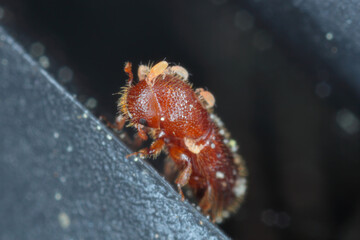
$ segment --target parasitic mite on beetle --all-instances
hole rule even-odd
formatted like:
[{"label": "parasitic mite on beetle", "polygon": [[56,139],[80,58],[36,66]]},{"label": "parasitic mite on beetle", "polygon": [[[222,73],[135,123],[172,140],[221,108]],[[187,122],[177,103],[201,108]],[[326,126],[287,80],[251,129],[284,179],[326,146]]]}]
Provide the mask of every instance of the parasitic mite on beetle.
[{"label": "parasitic mite on beetle", "polygon": [[181,188],[188,185],[198,200],[199,205],[205,215],[209,214],[213,222],[220,222],[238,209],[244,198],[247,186],[247,172],[245,164],[240,155],[236,153],[237,147],[235,142],[229,139],[230,135],[219,117],[212,112],[215,104],[215,98],[210,92],[200,88],[194,90],[188,80],[189,74],[186,69],[178,65],[172,66],[167,61],[162,61],[152,66],[140,65],[137,72],[138,82],[134,82],[131,63],[127,62],[124,69],[129,78],[126,85],[123,89],[118,104],[120,114],[117,120],[117,125],[122,127],[126,121],[137,130],[139,138],[145,141],[149,136],[154,140],[149,148],[142,149],[130,155],[157,156],[163,151],[171,158],[179,173],[175,181],[183,201],[185,197]]}]

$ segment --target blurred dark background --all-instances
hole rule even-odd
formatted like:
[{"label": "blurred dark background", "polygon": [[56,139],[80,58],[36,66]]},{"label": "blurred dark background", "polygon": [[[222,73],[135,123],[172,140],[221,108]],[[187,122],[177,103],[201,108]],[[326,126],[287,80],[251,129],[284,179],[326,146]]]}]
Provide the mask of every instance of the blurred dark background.
[{"label": "blurred dark background", "polygon": [[[240,146],[240,152],[246,160],[249,170],[249,189],[246,201],[238,213],[220,226],[231,238],[239,239],[360,239],[360,167],[360,107],[360,85],[356,70],[359,64],[358,45],[355,21],[346,9],[359,9],[359,4],[354,3],[354,8],[348,5],[342,8],[330,1],[321,8],[321,1],[314,1],[319,8],[311,8],[308,1],[269,1],[263,4],[257,1],[206,0],[202,1],[149,1],[15,0],[0,0],[0,24],[18,40],[40,64],[97,116],[105,115],[110,119],[115,119],[117,95],[113,95],[124,85],[126,76],[123,72],[124,61],[132,61],[134,65],[163,60],[182,65],[191,73],[190,79],[196,87],[206,87],[216,96],[216,112],[223,120]],[[336,25],[336,18],[346,17],[347,28]],[[340,16],[332,15],[330,11],[339,8]]]}]

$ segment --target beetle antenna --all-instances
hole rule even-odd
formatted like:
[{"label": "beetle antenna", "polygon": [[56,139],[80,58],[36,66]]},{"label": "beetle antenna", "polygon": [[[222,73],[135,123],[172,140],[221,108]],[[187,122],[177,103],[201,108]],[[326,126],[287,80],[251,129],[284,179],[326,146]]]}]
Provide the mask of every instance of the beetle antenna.
[{"label": "beetle antenna", "polygon": [[128,85],[131,86],[133,81],[132,65],[132,63],[130,62],[126,62],[125,65],[124,70],[126,74],[127,72],[128,77],[129,77],[128,81]]}]

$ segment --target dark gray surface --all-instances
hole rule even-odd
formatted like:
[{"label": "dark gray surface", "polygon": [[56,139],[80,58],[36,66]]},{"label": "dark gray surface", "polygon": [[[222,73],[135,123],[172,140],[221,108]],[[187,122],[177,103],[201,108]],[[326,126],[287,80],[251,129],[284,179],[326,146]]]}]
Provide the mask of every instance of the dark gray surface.
[{"label": "dark gray surface", "polygon": [[95,118],[59,85],[26,54],[2,28],[0,28],[0,196],[0,239],[177,239],[226,239],[227,237],[189,204],[180,201],[180,196],[149,166],[141,160],[125,159],[124,155],[130,151],[119,141]]},{"label": "dark gray surface", "polygon": [[[360,73],[360,16],[359,12],[360,8],[360,2],[352,0],[290,0],[286,1],[282,0],[272,0],[264,1],[257,0],[249,2],[256,10],[265,23],[281,36],[286,38],[286,42],[297,56],[301,55],[308,63],[313,64],[315,68],[329,69],[333,70],[343,78],[341,80],[347,82],[356,92],[358,99],[360,98],[360,83],[359,79]],[[321,60],[321,66],[319,62],[315,60]]]}]

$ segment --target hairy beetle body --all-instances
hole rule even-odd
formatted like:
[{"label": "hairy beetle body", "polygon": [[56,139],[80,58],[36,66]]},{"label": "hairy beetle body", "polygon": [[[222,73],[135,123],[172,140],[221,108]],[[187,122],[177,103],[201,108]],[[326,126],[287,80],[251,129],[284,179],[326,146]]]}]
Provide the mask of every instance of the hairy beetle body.
[{"label": "hairy beetle body", "polygon": [[129,81],[123,92],[119,105],[121,113],[138,131],[140,137],[146,141],[148,133],[154,140],[150,148],[142,149],[138,153],[145,155],[157,156],[164,148],[178,168],[179,174],[175,182],[183,199],[182,187],[188,184],[199,200],[199,204],[204,214],[210,213],[212,220],[220,220],[228,216],[230,212],[236,210],[243,199],[246,188],[246,169],[243,161],[236,151],[236,143],[229,139],[229,134],[218,117],[211,112],[215,101],[211,93],[202,89],[194,90],[187,80],[188,74],[186,70],[179,66],[168,67],[168,63],[163,61],[150,68],[141,64],[138,71],[139,83],[132,84],[131,64],[127,63],[125,70],[129,75]]}]

